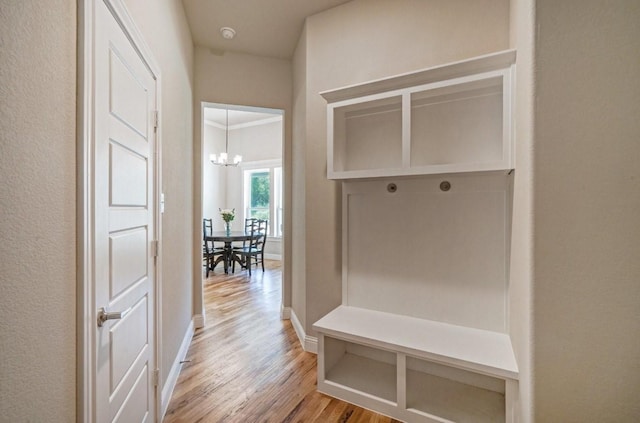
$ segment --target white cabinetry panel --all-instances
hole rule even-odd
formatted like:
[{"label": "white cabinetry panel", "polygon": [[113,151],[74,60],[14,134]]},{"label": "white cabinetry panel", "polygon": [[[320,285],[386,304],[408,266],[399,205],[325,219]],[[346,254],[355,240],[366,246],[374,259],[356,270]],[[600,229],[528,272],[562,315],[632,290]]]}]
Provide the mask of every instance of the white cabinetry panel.
[{"label": "white cabinetry panel", "polygon": [[[395,181],[397,192],[389,193],[386,188],[388,181],[345,181],[343,192],[346,209],[345,224],[346,236],[344,248],[343,303],[348,305],[501,332],[506,332],[506,298],[507,292],[506,269],[508,258],[507,234],[510,210],[507,199],[510,195],[506,178],[502,175],[477,175],[473,176],[447,176]],[[440,190],[439,184],[446,179],[452,187],[447,193]]]},{"label": "white cabinetry panel", "polygon": [[318,333],[318,391],[408,422],[437,423],[464,422],[513,423],[519,373],[509,334],[509,273],[514,159],[512,91],[516,52],[511,50],[321,93],[327,101],[327,178],[342,180],[342,304],[312,325]]},{"label": "white cabinetry panel", "polygon": [[512,104],[512,79],[515,50],[503,52],[362,84],[320,93],[328,102],[327,109],[328,179],[351,179],[409,175],[506,170],[513,169]]}]

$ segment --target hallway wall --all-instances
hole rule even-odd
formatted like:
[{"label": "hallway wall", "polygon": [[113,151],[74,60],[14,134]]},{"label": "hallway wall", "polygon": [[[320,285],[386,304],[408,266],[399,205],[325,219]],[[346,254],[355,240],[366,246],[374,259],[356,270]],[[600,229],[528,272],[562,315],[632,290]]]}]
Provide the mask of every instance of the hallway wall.
[{"label": "hallway wall", "polygon": [[640,421],[640,163],[640,1],[564,0],[536,0],[536,18],[534,140],[534,282],[532,291],[534,344],[533,349],[535,422],[625,422]]},{"label": "hallway wall", "polygon": [[0,239],[0,405],[0,420],[4,422],[39,422],[66,423],[75,421],[76,395],[76,93],[76,2],[64,0],[3,1],[0,10],[0,134]]},{"label": "hallway wall", "polygon": [[[0,221],[0,258],[0,405],[2,421],[68,423],[76,420],[76,326],[77,318],[76,247],[76,128],[77,2],[65,0],[26,0],[4,2],[0,11],[0,169],[0,201],[3,217]],[[192,315],[191,260],[192,160],[191,156],[192,124],[192,44],[181,4],[172,0],[163,0],[150,9],[142,2],[126,0],[134,18],[154,54],[162,73],[162,123],[164,186],[168,201],[164,217],[164,317],[161,374],[166,376]]]}]

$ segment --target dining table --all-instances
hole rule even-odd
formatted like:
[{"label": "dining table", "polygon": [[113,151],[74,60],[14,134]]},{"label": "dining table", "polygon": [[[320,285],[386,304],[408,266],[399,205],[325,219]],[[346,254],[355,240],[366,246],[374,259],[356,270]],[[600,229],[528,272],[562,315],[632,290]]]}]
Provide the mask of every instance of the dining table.
[{"label": "dining table", "polygon": [[[223,261],[225,274],[228,274],[233,260],[239,263],[241,267],[245,265],[238,257],[233,255],[233,242],[237,242],[250,241],[252,238],[251,232],[237,231],[212,231],[209,235],[205,237],[205,241],[220,242],[224,242],[223,254],[219,257],[216,260],[212,265],[212,270],[221,261]],[[253,236],[260,236],[258,233]]]}]

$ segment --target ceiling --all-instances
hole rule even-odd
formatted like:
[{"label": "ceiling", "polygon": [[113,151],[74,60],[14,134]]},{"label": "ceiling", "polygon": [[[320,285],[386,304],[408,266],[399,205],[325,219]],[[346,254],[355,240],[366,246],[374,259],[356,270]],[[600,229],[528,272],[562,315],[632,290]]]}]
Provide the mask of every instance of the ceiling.
[{"label": "ceiling", "polygon": [[[228,52],[240,53],[286,59],[291,59],[306,17],[347,2],[351,0],[182,0],[195,45],[208,48],[217,54]],[[220,27],[232,27],[236,32],[236,37],[230,41],[220,35]]]}]

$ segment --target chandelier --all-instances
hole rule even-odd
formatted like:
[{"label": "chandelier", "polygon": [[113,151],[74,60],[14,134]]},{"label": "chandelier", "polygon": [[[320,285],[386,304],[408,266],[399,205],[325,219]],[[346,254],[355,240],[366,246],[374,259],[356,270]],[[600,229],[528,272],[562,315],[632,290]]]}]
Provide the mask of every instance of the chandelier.
[{"label": "chandelier", "polygon": [[210,155],[210,160],[213,164],[221,166],[237,166],[241,163],[242,159],[242,155],[235,155],[232,162],[228,162],[228,155],[229,121],[229,109],[226,109],[226,123],[225,146],[225,151],[218,154],[219,155],[213,154]]}]

